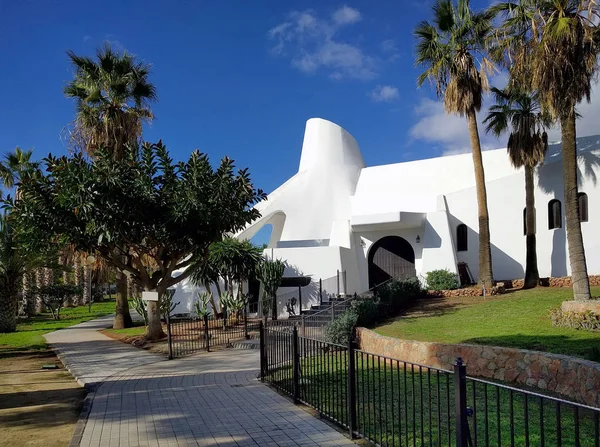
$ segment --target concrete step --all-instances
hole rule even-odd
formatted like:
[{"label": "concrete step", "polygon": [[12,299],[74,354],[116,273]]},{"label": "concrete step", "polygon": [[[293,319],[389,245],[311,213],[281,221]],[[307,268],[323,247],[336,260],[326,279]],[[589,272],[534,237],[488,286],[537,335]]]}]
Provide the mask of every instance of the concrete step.
[{"label": "concrete step", "polygon": [[233,348],[240,349],[260,349],[260,343],[259,338],[255,339],[236,341],[231,343]]}]

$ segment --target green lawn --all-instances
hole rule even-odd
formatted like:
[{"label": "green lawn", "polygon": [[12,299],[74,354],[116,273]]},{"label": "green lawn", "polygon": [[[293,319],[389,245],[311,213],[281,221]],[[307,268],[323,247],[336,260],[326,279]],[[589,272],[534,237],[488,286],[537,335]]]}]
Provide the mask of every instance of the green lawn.
[{"label": "green lawn", "polygon": [[46,343],[43,335],[49,332],[64,328],[96,318],[114,313],[115,309],[115,300],[93,303],[91,314],[87,306],[82,306],[74,308],[66,308],[61,311],[60,320],[53,320],[50,313],[45,313],[39,314],[32,318],[17,325],[17,331],[13,333],[0,333],[0,355],[7,354],[14,351],[31,350],[40,350],[46,348]]},{"label": "green lawn", "polygon": [[[560,306],[561,302],[572,298],[571,288],[539,288],[531,290],[519,290],[497,297],[468,299],[463,301],[449,299],[434,306],[425,306],[421,312],[411,311],[394,321],[377,327],[375,331],[383,335],[412,340],[452,343],[472,343],[539,350],[576,356],[600,362],[600,332],[591,332],[554,327],[549,317],[550,310]],[[594,287],[591,292],[595,296],[600,295],[600,287]]]},{"label": "green lawn", "polygon": [[[454,376],[424,367],[405,365],[401,362],[387,362],[379,357],[358,352],[356,357],[357,431],[363,436],[380,445],[405,446],[453,445],[455,417],[454,410]],[[467,404],[476,414],[469,419],[470,430],[478,445],[502,446],[507,445],[542,445],[542,436],[547,446],[594,447],[594,425],[599,413],[582,410],[578,412],[576,421],[572,406],[564,404],[558,409],[554,402],[529,395],[526,402],[523,394],[495,386],[481,384],[469,379],[467,383]],[[300,383],[300,401],[317,409],[326,416],[343,425],[348,424],[347,391],[347,355],[345,350],[313,352],[301,344]],[[267,380],[287,394],[292,392],[291,367],[286,364],[271,370]],[[575,441],[576,424],[579,424],[580,444]],[[560,432],[556,429],[560,419]],[[540,417],[543,412],[543,425]]]}]

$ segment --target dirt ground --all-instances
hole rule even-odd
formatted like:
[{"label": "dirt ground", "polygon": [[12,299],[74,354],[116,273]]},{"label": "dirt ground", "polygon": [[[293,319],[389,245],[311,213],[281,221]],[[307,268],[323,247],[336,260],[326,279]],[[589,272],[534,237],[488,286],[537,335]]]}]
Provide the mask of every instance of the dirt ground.
[{"label": "dirt ground", "polygon": [[[78,385],[51,350],[40,352],[26,352],[3,356],[0,352],[0,446],[13,447],[27,446],[64,447],[70,443],[80,412],[86,391]],[[61,367],[55,370],[40,370],[44,364],[55,364]]]}]

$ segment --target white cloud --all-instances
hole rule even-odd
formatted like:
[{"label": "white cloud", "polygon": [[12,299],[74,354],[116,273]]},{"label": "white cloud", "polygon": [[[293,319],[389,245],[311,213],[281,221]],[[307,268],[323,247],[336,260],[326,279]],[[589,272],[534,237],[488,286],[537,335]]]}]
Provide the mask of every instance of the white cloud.
[{"label": "white cloud", "polygon": [[337,33],[341,27],[358,22],[361,18],[359,10],[344,6],[333,12],[331,20],[319,18],[312,10],[300,12],[296,11],[289,14],[288,20],[272,28],[268,33],[268,38],[275,43],[271,49],[274,55],[290,57],[292,67],[308,74],[313,74],[322,69],[327,72],[331,79],[338,80],[345,78],[368,80],[377,76],[377,62],[376,58],[369,56],[359,47],[338,38]]},{"label": "white cloud", "polygon": [[400,96],[397,88],[389,85],[377,85],[369,94],[372,100],[376,102],[392,102],[398,100]]},{"label": "white cloud", "polygon": [[351,24],[355,23],[361,20],[361,13],[357,10],[348,6],[344,5],[344,6],[335,11],[332,15],[332,20],[336,23],[340,25]]},{"label": "white cloud", "polygon": [[[417,140],[431,144],[432,148],[437,149],[443,156],[469,152],[471,149],[466,119],[457,115],[446,115],[442,102],[423,98],[415,108],[415,113],[418,118],[416,123],[412,126],[409,132],[411,140]],[[581,116],[577,121],[577,136],[582,137],[600,134],[600,126],[597,118],[600,114],[600,80],[594,84],[590,104],[584,101],[576,108]],[[485,127],[482,122],[487,114],[489,107],[492,103],[490,97],[485,97],[484,106],[478,114],[478,125],[482,148],[484,150],[499,148],[505,147],[508,135],[498,138],[485,132]],[[561,140],[560,127],[557,125],[548,130],[549,141],[556,142]],[[502,87],[506,85],[506,77],[500,73],[493,84]]]},{"label": "white cloud", "polygon": [[[415,108],[415,112],[418,117],[417,123],[412,126],[409,132],[411,140],[418,140],[431,143],[432,147],[441,151],[442,156],[469,152],[471,148],[466,118],[458,115],[450,115],[446,113],[442,102],[423,98]],[[487,109],[478,114],[478,123],[482,149],[485,150],[503,147],[494,136],[486,134],[482,121],[485,116]]]},{"label": "white cloud", "polygon": [[394,39],[388,39],[381,42],[380,47],[382,52],[385,56],[389,62],[394,61],[400,57],[398,48]]}]

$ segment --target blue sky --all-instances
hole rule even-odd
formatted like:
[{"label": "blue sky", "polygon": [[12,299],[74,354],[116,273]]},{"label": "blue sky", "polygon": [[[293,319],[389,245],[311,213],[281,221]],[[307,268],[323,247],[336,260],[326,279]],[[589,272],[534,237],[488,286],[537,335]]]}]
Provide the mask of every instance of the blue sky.
[{"label": "blue sky", "polygon": [[[186,158],[194,148],[209,154],[214,161],[228,154],[241,167],[249,167],[256,185],[269,192],[296,173],[305,121],[311,117],[322,117],[340,124],[356,137],[368,166],[436,156],[468,149],[467,127],[459,117],[447,117],[429,87],[416,89],[418,69],[414,67],[412,30],[419,21],[430,17],[431,1],[360,1],[343,3],[315,1],[278,1],[274,0],[202,2],[107,1],[0,1],[0,52],[3,62],[0,74],[0,152],[16,147],[33,148],[37,157],[67,150],[60,138],[61,131],[74,117],[74,103],[62,95],[62,88],[73,75],[65,53],[69,48],[79,54],[93,55],[96,47],[107,41],[117,48],[125,48],[153,66],[151,79],[157,88],[159,100],[153,107],[157,120],[143,132],[146,140],[154,141],[162,138],[176,159]],[[484,136],[484,147],[498,147],[502,144]],[[487,1],[473,1],[474,7],[487,6]]]}]

